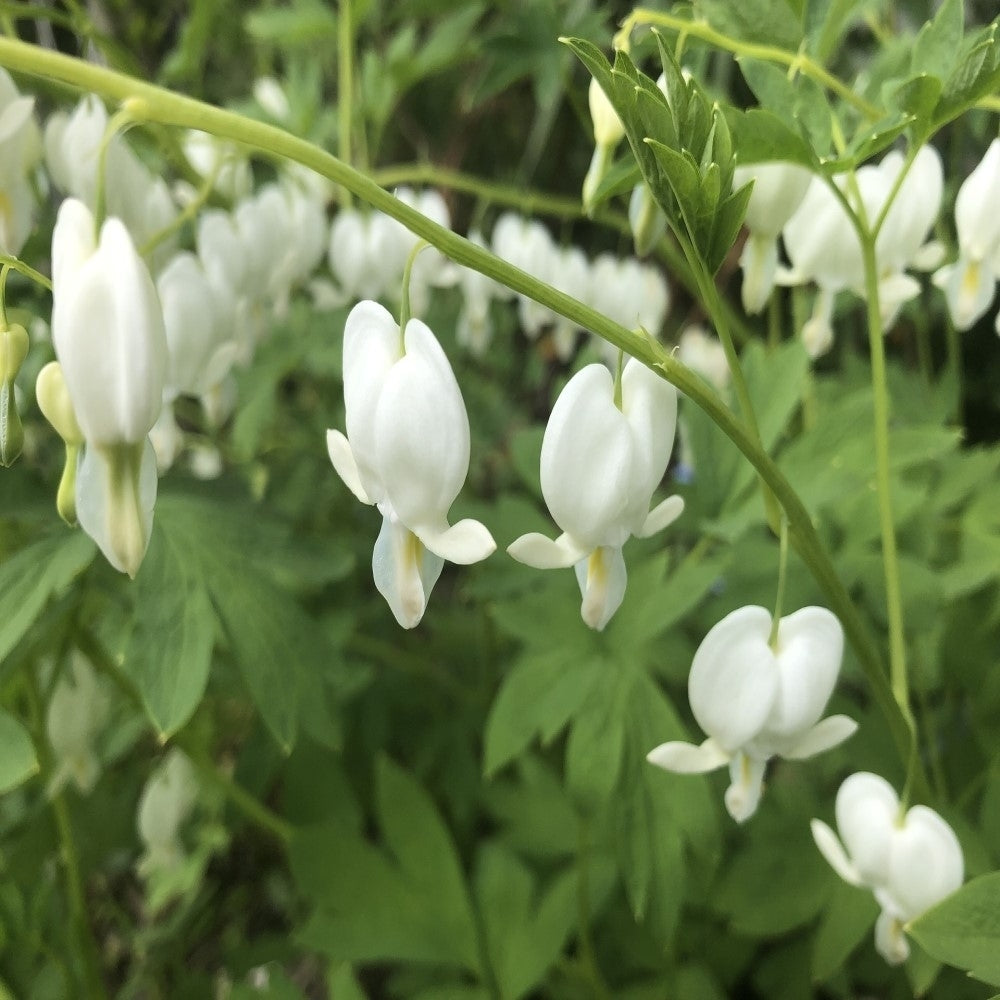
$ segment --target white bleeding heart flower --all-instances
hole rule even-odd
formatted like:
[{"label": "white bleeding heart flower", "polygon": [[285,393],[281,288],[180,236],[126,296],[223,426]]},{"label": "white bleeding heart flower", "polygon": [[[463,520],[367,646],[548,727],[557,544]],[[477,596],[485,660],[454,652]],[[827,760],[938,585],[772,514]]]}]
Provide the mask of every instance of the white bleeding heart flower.
[{"label": "white bleeding heart flower", "polygon": [[1000,202],[1000,139],[994,139],[981,161],[960,187],[955,203],[955,218],[959,249],[959,260],[938,270],[934,276],[934,283],[944,291],[953,323],[958,330],[966,330],[987,312],[994,299],[996,282],[1000,274],[1000,212],[995,208]]},{"label": "white bleeding heart flower", "polygon": [[193,765],[183,751],[172,749],[158,768],[153,772],[142,791],[137,812],[137,831],[144,846],[144,853],[138,864],[139,873],[148,878],[156,872],[170,871],[184,861],[183,845],[180,838],[181,828],[194,809],[199,795],[199,785]]},{"label": "white bleeding heart flower", "polygon": [[47,787],[48,794],[53,797],[71,780],[82,794],[89,794],[100,776],[101,766],[94,744],[107,719],[109,703],[100,679],[89,661],[79,651],[73,650],[68,670],[61,675],[52,693],[46,712],[46,732],[54,758],[53,772]]},{"label": "white bleeding heart flower", "polygon": [[862,771],[845,779],[838,792],[835,809],[839,838],[827,824],[814,819],[810,825],[818,848],[839,876],[852,885],[872,889],[881,909],[875,930],[876,947],[889,964],[900,964],[909,956],[909,947],[903,927],[960,887],[965,873],[962,850],[954,831],[936,811],[918,804],[903,813],[896,791],[882,777]]},{"label": "white bleeding heart flower", "polygon": [[666,470],[676,430],[677,390],[635,359],[630,360],[622,373],[620,409],[616,404],[613,378],[607,368],[599,364],[588,365],[571,378],[554,405],[543,439],[541,455],[541,487],[549,511],[563,533],[554,541],[536,532],[519,537],[508,549],[512,558],[540,569],[575,567],[583,599],[580,613],[590,628],[603,629],[623,600],[627,579],[622,547],[631,535],[645,537],[663,529],[683,512],[683,499],[674,495],[650,510],[651,497]]},{"label": "white bleeding heart flower", "polygon": [[469,518],[450,526],[447,515],[465,480],[469,467],[470,433],[464,401],[447,358],[430,329],[423,322],[411,318],[402,334],[391,314],[376,302],[364,301],[351,310],[345,325],[343,364],[347,435],[332,429],[327,434],[328,451],[336,472],[361,502],[376,505],[384,518],[373,556],[373,572],[376,585],[402,626],[409,629],[419,623],[445,560],[467,565],[485,558],[495,550],[494,540],[483,524]]},{"label": "white bleeding heart flower", "polygon": [[81,527],[94,539],[112,566],[134,577],[149,543],[156,489],[155,457],[148,436],[161,410],[168,359],[163,316],[153,281],[125,226],[117,218],[106,219],[96,239],[94,219],[84,203],[68,198],[60,207],[52,237],[53,291],[52,339],[75,415],[86,444],[77,475],[76,513]]},{"label": "white bleeding heart flower", "polygon": [[[828,350],[833,338],[831,320],[836,293],[847,289],[862,298],[866,297],[863,260],[859,238],[840,200],[822,179],[814,178],[799,208],[783,228],[783,240],[793,267],[778,279],[789,285],[812,280],[820,287],[813,314],[801,333],[810,356],[816,357]],[[939,212],[943,190],[943,170],[940,157],[933,147],[924,145],[916,155],[887,212],[876,239],[876,260],[881,318],[886,330],[892,325],[901,306],[919,292],[919,283],[904,271],[923,257],[924,242]],[[870,226],[878,221],[906,163],[902,154],[893,150],[878,165],[866,165],[855,173],[856,187],[842,177],[833,179],[855,211],[863,210]]]},{"label": "white bleeding heart flower", "polygon": [[745,222],[749,235],[740,258],[740,265],[743,271],[742,300],[745,310],[751,314],[760,313],[770,296],[778,263],[777,240],[780,232],[802,203],[812,179],[811,173],[800,165],[782,162],[765,162],[736,168],[733,179],[733,189],[737,190],[752,180],[754,184],[747,208]]},{"label": "white bleeding heart flower", "polygon": [[767,761],[774,756],[801,760],[834,747],[855,732],[858,724],[843,715],[820,719],[837,680],[843,652],[843,630],[837,618],[825,608],[807,607],[780,619],[773,648],[769,641],[773,616],[763,607],[749,606],[734,610],[711,629],[695,654],[689,678],[689,699],[693,714],[708,738],[698,746],[678,741],[667,742],[648,753],[648,761],[675,773],[704,773],[729,764],[732,782],[725,796],[726,807],[736,822],[743,822],[755,813],[760,798]]}]

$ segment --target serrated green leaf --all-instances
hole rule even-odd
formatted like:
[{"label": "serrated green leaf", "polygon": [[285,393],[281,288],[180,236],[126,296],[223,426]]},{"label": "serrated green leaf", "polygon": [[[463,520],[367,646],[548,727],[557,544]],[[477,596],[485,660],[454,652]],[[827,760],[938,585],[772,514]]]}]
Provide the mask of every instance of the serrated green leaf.
[{"label": "serrated green leaf", "polygon": [[967,970],[974,977],[994,986],[1000,985],[1000,872],[993,872],[974,879],[908,925],[906,930],[930,955],[945,963]]},{"label": "serrated green leaf", "polygon": [[739,165],[743,166],[761,162],[782,161],[800,164],[811,170],[817,169],[818,161],[809,146],[799,134],[791,129],[772,112],[759,109],[743,111],[728,107],[725,111]]},{"label": "serrated green leaf", "polygon": [[300,934],[302,941],[336,961],[414,961],[456,966],[481,976],[480,958],[471,904],[456,851],[450,835],[426,792],[412,777],[385,758],[376,767],[376,799],[384,850],[333,823],[297,832],[289,850],[292,868],[301,891],[318,904],[317,912]]},{"label": "serrated green leaf", "polygon": [[15,717],[0,708],[0,794],[10,791],[38,772],[39,768],[32,740],[27,730]]},{"label": "serrated green leaf", "polygon": [[719,31],[744,41],[774,45],[793,51],[797,50],[802,40],[802,23],[786,0],[743,0],[739,3],[734,3],[730,0],[694,0],[695,12]]},{"label": "serrated green leaf", "polygon": [[934,17],[923,26],[913,45],[911,71],[915,74],[929,74],[944,80],[949,76],[955,63],[956,55],[960,50],[964,27],[964,0],[943,0]]},{"label": "serrated green leaf", "polygon": [[60,531],[35,542],[7,558],[0,568],[0,663],[4,660],[36,620],[51,597],[60,593],[90,564],[97,550],[93,542],[81,531],[72,532]]}]

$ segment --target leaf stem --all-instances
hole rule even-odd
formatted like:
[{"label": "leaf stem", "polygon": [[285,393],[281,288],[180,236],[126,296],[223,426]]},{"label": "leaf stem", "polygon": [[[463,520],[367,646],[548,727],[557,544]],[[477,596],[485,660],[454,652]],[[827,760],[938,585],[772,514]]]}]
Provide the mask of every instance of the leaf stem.
[{"label": "leaf stem", "polygon": [[[339,0],[338,39],[338,73],[337,96],[338,140],[338,152],[340,159],[347,163],[352,163],[353,89],[354,58],[354,44],[352,10],[352,0]],[[341,203],[344,208],[351,207],[351,194],[347,188],[341,187]]]},{"label": "leaf stem", "polygon": [[52,284],[50,279],[15,256],[0,253],[0,264],[11,269],[21,274],[50,291],[52,290]]},{"label": "leaf stem", "polygon": [[636,26],[646,24],[656,25],[694,37],[736,55],[777,63],[798,71],[839,96],[870,120],[875,121],[883,117],[883,111],[853,91],[849,86],[803,52],[791,52],[780,47],[742,41],[717,31],[704,21],[692,20],[657,11],[639,8],[635,10],[623,21],[621,30],[616,37],[616,48],[618,38],[627,36]]}]

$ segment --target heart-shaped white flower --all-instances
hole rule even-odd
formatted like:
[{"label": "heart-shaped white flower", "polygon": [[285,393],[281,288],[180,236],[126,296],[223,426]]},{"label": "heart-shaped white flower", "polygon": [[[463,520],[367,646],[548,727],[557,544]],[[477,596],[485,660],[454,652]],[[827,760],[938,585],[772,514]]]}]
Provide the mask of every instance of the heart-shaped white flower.
[{"label": "heart-shaped white flower", "polygon": [[709,631],[695,655],[689,678],[689,698],[693,714],[708,737],[700,746],[678,741],[665,743],[648,753],[648,761],[676,773],[705,773],[729,763],[733,781],[725,796],[728,811],[740,823],[757,810],[766,762],[773,756],[802,760],[839,744],[856,730],[856,722],[842,715],[820,720],[839,673],[843,650],[843,631],[837,618],[827,609],[809,606],[779,620],[774,646],[769,642],[773,616],[763,607],[749,606],[733,611]]}]

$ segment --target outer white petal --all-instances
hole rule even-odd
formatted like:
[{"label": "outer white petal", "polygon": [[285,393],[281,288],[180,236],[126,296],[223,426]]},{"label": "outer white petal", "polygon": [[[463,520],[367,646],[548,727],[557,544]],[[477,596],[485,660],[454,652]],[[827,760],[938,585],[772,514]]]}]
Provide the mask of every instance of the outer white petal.
[{"label": "outer white petal", "polygon": [[803,201],[812,179],[811,173],[802,166],[784,162],[764,162],[736,168],[733,180],[734,190],[742,187],[753,178],[754,184],[747,209],[745,224],[752,233],[770,237],[772,243]]},{"label": "outer white petal", "polygon": [[612,377],[603,365],[593,364],[584,368],[569,381],[554,405],[544,436],[541,452],[541,486],[548,508],[559,527],[589,551],[606,544],[622,545],[630,531],[623,521],[628,502],[633,450],[632,431],[623,414],[614,406]]},{"label": "outer white petal", "polygon": [[1000,214],[991,207],[1000,204],[1000,140],[994,138],[982,160],[962,184],[956,199],[955,212],[957,235],[962,256],[980,261],[995,252],[1000,241]]},{"label": "outer white petal", "polygon": [[385,489],[377,466],[375,421],[376,413],[389,372],[402,356],[403,350],[398,325],[385,308],[373,301],[362,301],[352,309],[345,323],[343,347],[343,373],[347,434],[365,493],[377,502],[382,500]]},{"label": "outer white petal", "polygon": [[[59,295],[68,290],[71,281],[78,273],[83,265],[94,253],[97,247],[93,214],[82,202],[74,198],[68,198],[63,201],[58,211],[52,239],[52,268],[54,294]],[[57,337],[61,334],[53,320],[53,336]]]},{"label": "outer white petal", "polygon": [[834,832],[828,825],[814,818],[809,825],[815,842],[820,851],[834,870],[843,880],[852,885],[864,888],[867,884],[847,855],[842,844]]},{"label": "outer white petal", "polygon": [[[912,261],[939,214],[943,192],[943,170],[940,156],[932,146],[926,144],[919,151],[886,216],[875,243],[879,267],[882,272],[902,270]],[[882,162],[893,184],[903,164],[902,155],[890,153]]]},{"label": "outer white petal", "polygon": [[327,431],[327,441],[328,453],[335,470],[345,484],[362,503],[369,504],[374,503],[365,490],[350,444],[345,436],[337,430],[331,429]]},{"label": "outer white petal", "polygon": [[788,737],[812,727],[820,718],[837,680],[843,653],[843,631],[838,618],[825,608],[807,607],[781,619],[778,629],[775,654],[780,678],[779,688],[766,723],[766,736]]},{"label": "outer white petal", "polygon": [[889,877],[890,851],[893,835],[897,827],[899,800],[893,788],[882,777],[866,772],[858,772],[847,778],[842,784],[837,794],[835,811],[840,835],[860,877],[866,885],[873,887],[885,885]]},{"label": "outer white petal", "polygon": [[649,537],[663,530],[676,520],[684,512],[684,499],[676,494],[664,500],[650,511],[639,529],[635,534],[639,537]]},{"label": "outer white petal", "polygon": [[835,715],[824,719],[800,735],[794,743],[775,752],[789,760],[799,760],[808,758],[833,748],[852,736],[858,727],[857,721],[842,715]]},{"label": "outer white petal", "polygon": [[863,267],[859,240],[840,203],[827,187],[825,181],[814,177],[801,205],[783,229],[785,247],[795,272],[805,280],[812,280],[824,287],[835,289],[854,287],[863,282]]},{"label": "outer white petal", "polygon": [[[469,464],[470,438],[468,419],[461,394],[447,358],[431,331],[419,320],[411,320],[406,329],[406,353],[386,375],[375,413],[374,430],[376,470],[385,488],[385,498],[401,521],[412,530],[432,539],[447,530],[447,512],[464,483]],[[349,437],[360,465],[360,457],[349,427]]]},{"label": "outer white petal", "polygon": [[162,313],[152,280],[123,223],[113,218],[105,221],[97,250],[77,271],[74,279],[56,291],[53,318],[54,341],[80,427],[90,444],[136,443],[144,440],[160,413],[168,355]]},{"label": "outer white petal", "polygon": [[689,698],[693,714],[701,727],[728,753],[734,753],[756,736],[767,720],[778,692],[779,676],[774,656],[768,644],[772,616],[763,607],[749,606],[732,612],[710,630],[696,652],[689,677]]},{"label": "outer white petal", "polygon": [[965,875],[962,850],[954,831],[939,814],[925,806],[919,805],[911,808],[907,813],[902,827],[896,830],[892,839],[887,890],[895,906],[897,915],[904,921],[914,919],[959,888]]},{"label": "outer white petal", "polygon": [[694,774],[710,772],[728,764],[731,757],[710,737],[697,746],[682,741],[672,741],[656,747],[647,754],[647,761],[671,772],[682,774]]},{"label": "outer white petal", "polygon": [[575,570],[582,596],[581,615],[587,626],[602,631],[622,603],[627,583],[627,573],[621,547],[601,546],[587,558],[576,564]]},{"label": "outer white petal", "polygon": [[634,442],[631,480],[632,485],[628,503],[627,523],[631,534],[639,534],[646,520],[652,495],[665,473],[674,441],[677,417],[677,393],[676,388],[635,359],[630,359],[624,368],[622,376],[622,410],[631,430]]},{"label": "outer white petal", "polygon": [[421,620],[432,590],[443,568],[443,560],[425,549],[418,539],[402,524],[385,517],[373,552],[373,576],[377,589],[387,601],[398,623],[406,629],[415,627]]},{"label": "outer white petal", "polygon": [[442,530],[434,530],[427,528],[418,528],[415,532],[427,549],[447,561],[462,565],[468,565],[485,559],[496,550],[496,543],[489,531],[482,523],[473,519],[464,519]]},{"label": "outer white petal", "polygon": [[741,297],[745,311],[752,315],[760,312],[769,299],[774,286],[778,262],[778,250],[776,238],[751,232],[745,244],[739,261],[743,274],[741,289]]},{"label": "outer white petal", "polygon": [[588,556],[589,552],[564,533],[554,541],[539,533],[528,533],[515,540],[507,549],[509,555],[518,561],[537,569],[569,568]]}]

